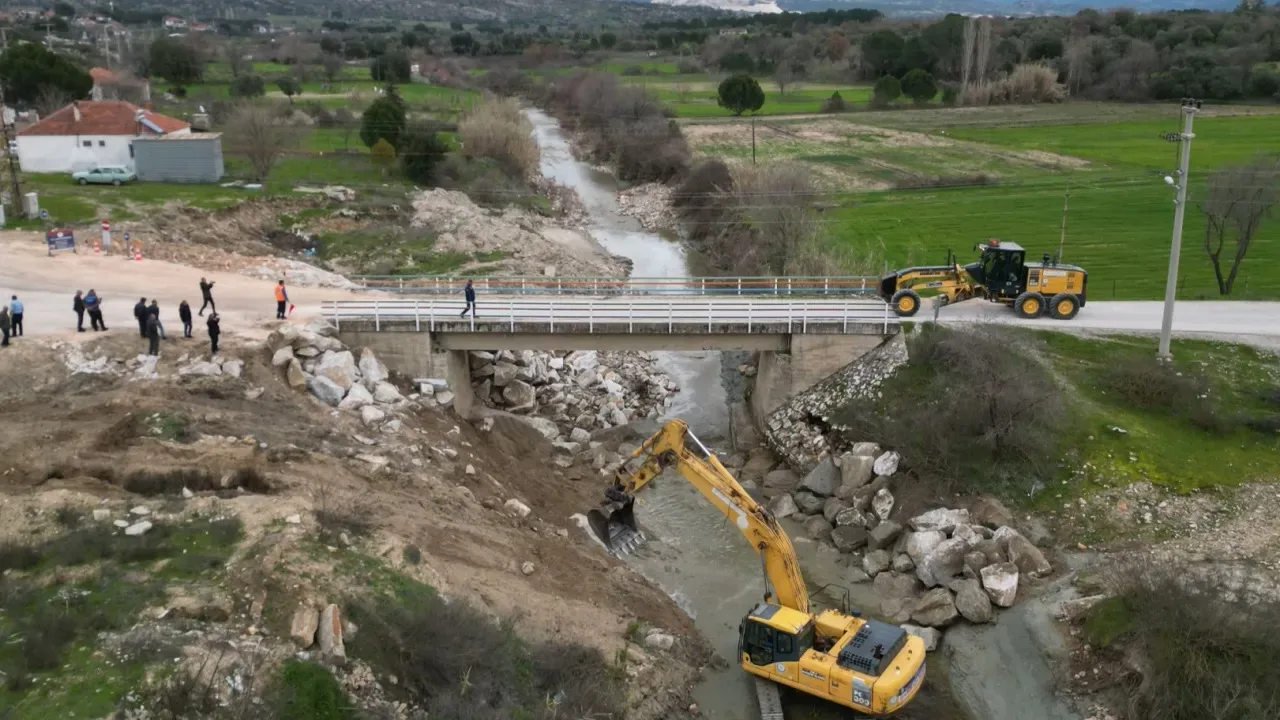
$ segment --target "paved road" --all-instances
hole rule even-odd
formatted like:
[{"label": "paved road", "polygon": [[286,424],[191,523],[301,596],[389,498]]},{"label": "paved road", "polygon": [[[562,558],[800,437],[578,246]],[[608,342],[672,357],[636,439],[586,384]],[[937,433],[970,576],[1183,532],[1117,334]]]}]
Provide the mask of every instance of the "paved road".
[{"label": "paved road", "polygon": [[[1053,329],[1074,328],[1123,331],[1158,332],[1162,323],[1163,303],[1151,301],[1113,301],[1089,302],[1072,321],[1059,321],[1045,318],[1034,320],[1019,319],[1009,308],[977,299],[941,309],[938,320],[948,323],[981,322],[1005,322],[1022,326],[1035,326]],[[1280,337],[1280,302],[1184,301],[1176,304],[1174,318],[1174,332],[1179,335],[1224,335]],[[926,303],[915,320],[932,320],[932,308]]]}]

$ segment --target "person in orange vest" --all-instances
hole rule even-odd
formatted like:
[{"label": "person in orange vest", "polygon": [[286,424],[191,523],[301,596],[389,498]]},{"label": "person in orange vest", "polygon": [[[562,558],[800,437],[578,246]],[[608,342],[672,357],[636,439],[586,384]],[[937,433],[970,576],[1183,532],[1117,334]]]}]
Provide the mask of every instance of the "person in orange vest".
[{"label": "person in orange vest", "polygon": [[276,318],[282,320],[286,319],[286,309],[289,302],[284,280],[280,280],[274,290],[277,307]]}]

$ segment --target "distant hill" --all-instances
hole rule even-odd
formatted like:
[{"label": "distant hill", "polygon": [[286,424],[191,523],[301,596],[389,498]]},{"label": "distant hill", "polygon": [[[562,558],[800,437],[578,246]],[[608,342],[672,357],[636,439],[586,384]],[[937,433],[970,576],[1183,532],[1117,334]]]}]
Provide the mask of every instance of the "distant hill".
[{"label": "distant hill", "polygon": [[[723,10],[747,12],[805,12],[860,7],[880,10],[887,15],[903,16],[912,15],[943,15],[950,13],[1001,15],[1026,15],[1073,14],[1083,8],[1105,9],[1116,4],[1080,0],[803,0],[650,0],[655,4],[708,7]],[[1228,10],[1238,6],[1238,0],[1130,0],[1119,5],[1140,11],[1181,10],[1187,9]]]}]

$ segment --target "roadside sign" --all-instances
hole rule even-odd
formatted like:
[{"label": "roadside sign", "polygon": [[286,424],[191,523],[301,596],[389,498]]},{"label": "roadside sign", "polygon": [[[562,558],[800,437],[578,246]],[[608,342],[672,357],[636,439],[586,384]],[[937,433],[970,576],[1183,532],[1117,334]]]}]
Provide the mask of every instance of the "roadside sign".
[{"label": "roadside sign", "polygon": [[39,215],[40,219],[45,220],[49,219],[49,215],[47,209],[41,209]]},{"label": "roadside sign", "polygon": [[56,252],[60,252],[69,250],[75,252],[76,248],[74,235],[72,229],[68,228],[60,228],[51,230],[46,233],[46,239],[49,256]]}]

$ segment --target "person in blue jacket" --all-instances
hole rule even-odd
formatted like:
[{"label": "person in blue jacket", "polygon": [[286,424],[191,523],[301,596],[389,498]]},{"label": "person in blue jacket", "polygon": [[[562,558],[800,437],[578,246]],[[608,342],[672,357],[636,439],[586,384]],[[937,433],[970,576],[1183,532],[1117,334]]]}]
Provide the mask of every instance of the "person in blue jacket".
[{"label": "person in blue jacket", "polygon": [[24,304],[19,300],[17,295],[13,295],[11,299],[10,308],[11,324],[12,328],[11,333],[12,338],[24,335],[23,319],[24,315]]},{"label": "person in blue jacket", "polygon": [[459,317],[465,317],[469,309],[473,318],[476,317],[476,295],[472,280],[468,280],[464,288],[464,296],[466,303],[464,309]]}]

